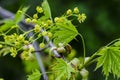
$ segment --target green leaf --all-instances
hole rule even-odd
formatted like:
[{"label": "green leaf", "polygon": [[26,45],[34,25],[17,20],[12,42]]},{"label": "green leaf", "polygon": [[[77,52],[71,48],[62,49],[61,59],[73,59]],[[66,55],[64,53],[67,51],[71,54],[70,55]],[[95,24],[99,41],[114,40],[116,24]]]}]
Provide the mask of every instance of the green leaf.
[{"label": "green leaf", "polygon": [[3,22],[5,23],[1,26],[0,27],[0,32],[6,31],[7,30],[13,26],[14,25],[14,21],[10,19],[5,20]]},{"label": "green leaf", "polygon": [[35,69],[30,76],[29,74],[27,80],[40,80],[41,76],[41,72],[40,74],[39,70]]},{"label": "green leaf", "polygon": [[54,44],[56,44],[56,45],[60,43],[64,43],[62,44],[65,45],[75,38],[78,34],[78,32],[74,25],[70,22],[72,21],[67,20],[66,18],[62,17],[64,21],[60,23],[56,23],[56,29],[54,35]]},{"label": "green leaf", "polygon": [[75,72],[75,71],[70,64],[66,63],[63,59],[57,59],[57,63],[53,65],[52,69],[54,72],[55,76],[55,80],[59,80],[64,79],[64,80],[68,79],[69,80],[71,76],[71,73],[74,72]]},{"label": "green leaf", "polygon": [[28,7],[24,7],[24,8],[21,9],[23,10],[18,10],[16,14],[15,13],[15,17],[14,20],[10,19],[4,20],[3,23],[4,21],[4,25],[0,26],[0,32],[6,31],[7,30],[12,27],[12,26],[17,24],[24,19],[25,12],[27,11]]},{"label": "green leaf", "polygon": [[51,11],[47,0],[43,0],[42,7],[44,11],[44,13],[46,18],[51,18]]},{"label": "green leaf", "polygon": [[25,16],[25,14],[29,7],[24,7],[20,10],[18,10],[15,16],[14,20],[16,24],[23,20]]},{"label": "green leaf", "polygon": [[114,76],[117,76],[117,78],[120,78],[120,72],[119,74],[120,70],[120,49],[119,51],[120,47],[105,47],[101,49],[98,53],[98,55],[99,55],[97,64],[96,69],[100,68],[102,65],[102,70],[105,76],[106,76],[106,80],[111,72]]},{"label": "green leaf", "polygon": [[27,67],[25,67],[25,71],[28,73],[32,71],[34,69],[39,69],[39,67],[37,63],[39,63],[35,60],[31,61],[32,60],[23,60],[23,64]]},{"label": "green leaf", "polygon": [[0,52],[0,56],[4,56],[10,53],[10,47],[5,47],[1,49]]},{"label": "green leaf", "polygon": [[113,45],[119,47],[120,47],[120,41],[118,41],[113,44]]}]

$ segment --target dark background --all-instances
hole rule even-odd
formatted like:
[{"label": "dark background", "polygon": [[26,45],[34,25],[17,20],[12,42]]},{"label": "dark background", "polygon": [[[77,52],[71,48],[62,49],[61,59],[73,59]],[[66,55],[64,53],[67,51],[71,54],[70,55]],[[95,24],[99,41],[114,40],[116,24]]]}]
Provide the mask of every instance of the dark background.
[{"label": "dark background", "polygon": [[[54,17],[62,15],[66,10],[70,8],[72,9],[77,6],[80,10],[80,12],[84,12],[87,16],[87,18],[85,22],[81,24],[77,24],[78,31],[82,34],[85,40],[86,46],[86,56],[90,56],[95,52],[101,47],[106,45],[108,43],[115,39],[120,37],[120,0],[48,0],[49,3],[51,8],[52,16]],[[19,58],[17,58],[13,59],[12,57],[8,56],[4,57],[0,57],[0,77],[6,78],[4,79],[7,80],[23,80],[25,79],[25,75],[24,66]],[[19,9],[21,5],[25,6],[29,5],[30,7],[27,13],[27,14],[31,15],[34,14],[36,6],[41,4],[41,0],[0,0],[0,6],[14,13]],[[105,79],[100,68],[98,71],[94,71],[95,65],[94,63],[93,65],[92,65],[88,67],[90,72],[89,80],[103,80]],[[77,52],[77,56],[80,56],[82,53],[82,44],[74,40],[70,43]],[[112,74],[109,79],[110,80],[114,80]],[[79,45],[77,44],[79,43]]]}]

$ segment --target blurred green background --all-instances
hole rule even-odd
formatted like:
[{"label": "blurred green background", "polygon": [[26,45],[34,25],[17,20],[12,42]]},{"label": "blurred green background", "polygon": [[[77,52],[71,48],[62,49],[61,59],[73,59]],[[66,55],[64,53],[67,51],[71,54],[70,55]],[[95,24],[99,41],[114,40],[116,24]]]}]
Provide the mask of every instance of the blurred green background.
[{"label": "blurred green background", "polygon": [[[51,8],[53,18],[54,17],[59,16],[63,14],[66,10],[70,8],[72,9],[77,6],[79,8],[81,13],[84,12],[87,16],[87,18],[85,22],[81,24],[76,24],[77,27],[79,32],[82,34],[85,40],[86,44],[86,56],[90,56],[95,52],[101,47],[104,46],[111,41],[115,39],[120,37],[120,0],[48,0],[49,3]],[[13,59],[13,58],[9,56],[4,56],[6,57],[0,57],[0,77],[2,77],[6,80],[24,80],[26,74],[24,69],[24,65],[20,59],[18,58]],[[21,5],[23,6],[27,6],[29,5],[30,7],[27,13],[27,14],[32,15],[34,14],[36,6],[41,4],[42,0],[0,0],[0,6],[14,13],[19,9]],[[93,65],[89,66],[88,69],[90,72],[89,80],[104,80],[104,76],[103,75],[101,69],[94,71],[95,65],[94,63]],[[77,52],[77,56],[80,56],[82,53],[82,43],[75,40],[74,40],[70,43]],[[109,80],[114,80],[112,74],[109,78]],[[77,37],[79,41],[82,41],[78,38],[80,37]]]}]

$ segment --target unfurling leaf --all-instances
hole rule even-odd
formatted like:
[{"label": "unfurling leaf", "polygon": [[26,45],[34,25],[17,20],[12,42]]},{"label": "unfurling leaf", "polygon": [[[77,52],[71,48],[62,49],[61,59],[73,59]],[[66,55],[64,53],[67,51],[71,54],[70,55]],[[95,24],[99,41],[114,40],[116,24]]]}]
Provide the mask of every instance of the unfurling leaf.
[{"label": "unfurling leaf", "polygon": [[40,80],[41,76],[41,72],[40,74],[39,70],[35,69],[30,76],[29,74],[27,80]]},{"label": "unfurling leaf", "polygon": [[3,22],[5,23],[1,26],[0,27],[0,32],[6,31],[7,30],[13,26],[14,25],[14,21],[10,19],[5,20]]},{"label": "unfurling leaf", "polygon": [[51,11],[48,3],[47,0],[43,0],[42,7],[44,11],[45,17],[47,18],[51,18]]},{"label": "unfurling leaf", "polygon": [[24,7],[20,10],[18,10],[16,14],[14,19],[16,24],[23,20],[26,12],[27,11],[29,7]]},{"label": "unfurling leaf", "polygon": [[102,70],[104,74],[106,76],[106,80],[109,75],[111,73],[118,78],[120,78],[120,72],[119,74],[120,70],[120,49],[119,51],[120,47],[113,47],[109,46],[111,47],[105,47],[101,49],[98,53],[98,55],[99,55],[97,64],[96,69],[100,68],[102,65]]},{"label": "unfurling leaf", "polygon": [[54,72],[55,76],[55,80],[62,80],[60,79],[69,80],[70,79],[72,71],[74,74],[75,71],[70,64],[69,64],[62,59],[57,59],[57,63],[53,65],[52,69],[55,73]]}]

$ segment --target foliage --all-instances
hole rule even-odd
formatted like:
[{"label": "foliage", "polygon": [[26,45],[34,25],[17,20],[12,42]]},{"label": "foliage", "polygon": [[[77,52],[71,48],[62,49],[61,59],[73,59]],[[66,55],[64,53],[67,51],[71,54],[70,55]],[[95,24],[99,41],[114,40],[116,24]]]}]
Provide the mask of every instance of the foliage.
[{"label": "foliage", "polygon": [[[59,52],[60,58],[57,58],[51,59],[51,57],[55,57],[54,55],[50,55],[48,54],[47,60],[51,62],[51,67],[52,76],[53,74],[55,80],[59,80],[63,79],[65,80],[76,79],[77,72],[81,72],[80,73],[79,75],[81,75],[83,80],[88,78],[88,77],[89,72],[85,68],[94,62],[97,62],[96,70],[101,67],[102,67],[103,74],[106,76],[106,80],[107,80],[110,74],[112,74],[119,79],[120,75],[119,73],[120,71],[119,65],[120,59],[119,60],[120,54],[120,43],[119,39],[113,41],[107,45],[108,46],[103,47],[91,56],[92,57],[87,58],[85,55],[85,47],[84,40],[82,36],[78,31],[76,27],[73,23],[73,20],[76,19],[79,23],[83,23],[85,21],[86,17],[85,13],[80,13],[80,12],[77,6],[72,10],[73,9],[68,9],[62,16],[56,17],[52,19],[51,11],[48,3],[47,0],[43,0],[42,6],[37,6],[36,9],[36,13],[31,17],[27,16],[26,20],[25,18],[25,23],[34,25],[34,27],[27,31],[22,30],[18,24],[23,20],[26,15],[26,10],[27,12],[28,7],[24,7],[22,10],[18,10],[13,20],[10,19],[2,21],[6,24],[3,24],[0,28],[0,38],[2,38],[0,42],[0,56],[4,56],[9,54],[13,57],[17,57],[18,54],[22,60],[28,60],[33,61],[31,60],[36,60],[35,57],[34,53],[37,52],[34,48],[33,45],[34,42],[37,41],[39,42],[39,46],[40,50],[37,51],[41,51],[46,52],[48,53],[51,51],[57,51],[58,54]],[[64,55],[71,52],[71,47],[67,45],[74,39],[75,39],[77,35],[80,35],[82,40],[84,51],[82,61],[78,58],[74,58],[71,60],[66,60],[66,58]],[[28,76],[27,80],[39,80],[43,74],[40,73],[39,70],[35,69],[32,73],[32,74]],[[48,49],[50,42],[54,43],[56,47],[52,46],[52,49]],[[33,35],[28,38],[26,37],[33,31]],[[46,42],[44,38],[48,39]],[[45,51],[45,50],[47,46],[48,52],[47,50]],[[53,60],[54,62],[51,61]]]},{"label": "foliage", "polygon": [[[78,35],[78,32],[75,27],[71,22],[71,21],[68,20],[64,17],[60,17],[62,18],[58,18],[62,21],[61,22],[57,22],[55,27],[57,28],[57,29],[54,34],[55,39],[54,37],[54,43],[57,44],[61,42],[62,43],[65,45],[68,43]],[[65,34],[65,35],[64,36],[64,34]],[[61,36],[60,37],[60,35],[61,35]],[[68,36],[69,36],[69,37],[68,38]]]},{"label": "foliage", "polygon": [[32,74],[28,75],[28,76],[27,80],[40,80],[41,76],[41,72],[40,74],[39,70],[35,69],[36,70],[32,71]]},{"label": "foliage", "polygon": [[52,69],[54,71],[55,79],[56,80],[66,79],[69,80],[71,76],[72,73],[75,73],[74,67],[73,69],[72,66],[68,63],[67,63],[62,59],[57,59],[57,62],[56,63],[51,66],[53,66]]},{"label": "foliage", "polygon": [[115,46],[105,47],[104,47],[98,51],[97,55],[101,56],[99,57],[98,57],[96,69],[97,69],[102,66],[104,68],[102,70],[104,74],[106,76],[106,80],[107,78],[111,72],[112,74],[113,72],[114,76],[116,76],[118,79],[120,77],[119,70],[120,72],[120,67],[119,69],[120,63],[119,65],[120,57],[119,59],[120,55],[120,49],[119,51],[120,47],[117,45],[119,45],[119,41],[114,44],[113,45]]}]

